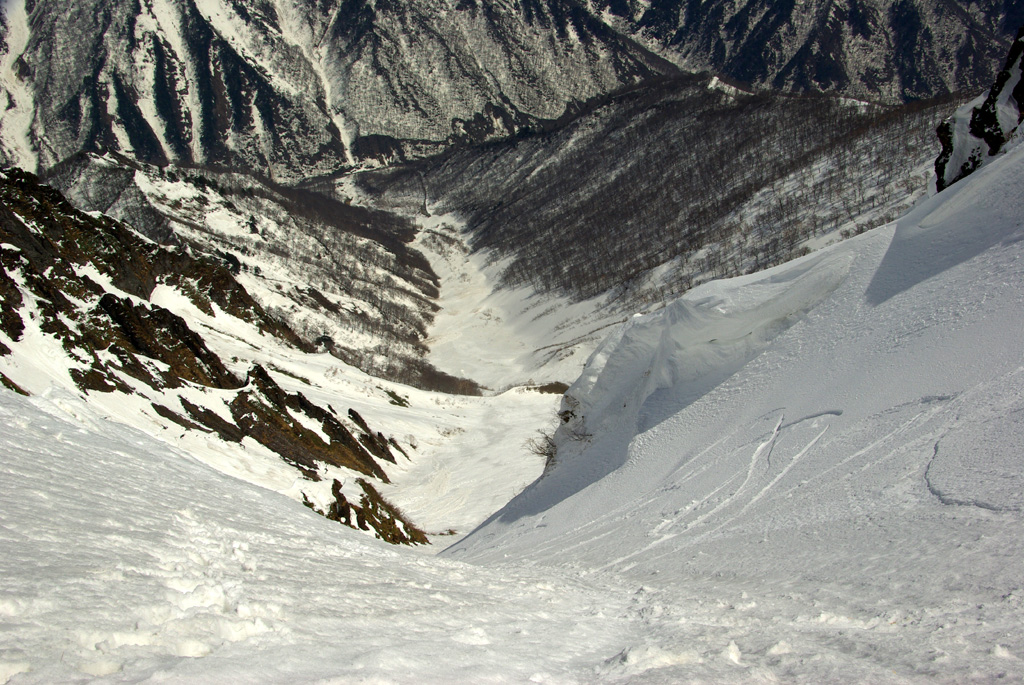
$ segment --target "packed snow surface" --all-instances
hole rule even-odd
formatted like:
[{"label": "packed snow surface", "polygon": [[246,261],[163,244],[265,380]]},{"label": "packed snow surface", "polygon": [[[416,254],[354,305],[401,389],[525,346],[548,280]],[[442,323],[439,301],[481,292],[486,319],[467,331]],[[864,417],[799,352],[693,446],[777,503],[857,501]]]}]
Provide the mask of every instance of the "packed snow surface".
[{"label": "packed snow surface", "polygon": [[[545,475],[472,534],[438,557],[388,546],[309,512],[280,493],[226,476],[166,441],[110,420],[58,388],[26,398],[0,391],[0,684],[69,681],[409,683],[490,682],[951,682],[1024,679],[1024,464],[1024,361],[1020,342],[1024,331],[1024,148],[1018,148],[918,207],[903,220],[761,274],[707,284],[656,313],[633,318],[605,339],[569,393],[556,462]],[[516,404],[481,414],[496,432]]]}]

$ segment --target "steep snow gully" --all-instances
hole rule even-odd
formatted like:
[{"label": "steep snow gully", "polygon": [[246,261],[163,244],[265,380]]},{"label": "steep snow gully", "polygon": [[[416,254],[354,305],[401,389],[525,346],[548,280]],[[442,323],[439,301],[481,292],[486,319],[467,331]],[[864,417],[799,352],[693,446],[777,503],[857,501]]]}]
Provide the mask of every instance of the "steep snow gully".
[{"label": "steep snow gully", "polygon": [[[600,346],[564,401],[556,466],[445,556],[484,564],[521,563],[574,569],[585,577],[641,583],[661,614],[647,639],[624,657],[624,670],[656,680],[720,678],[709,637],[716,634],[735,678],[903,680],[919,677],[953,681],[1021,673],[1021,570],[1024,566],[1022,450],[1024,292],[1022,268],[1024,148],[1018,148],[973,178],[923,202],[899,222],[761,274],[707,284],[655,314],[635,318]],[[702,662],[666,667],[666,657]]]},{"label": "steep snow gully", "polygon": [[956,682],[1024,679],[1024,421],[1024,146],[1012,146],[969,177],[923,202],[899,221],[760,274],[705,284],[659,311],[630,319],[599,346],[564,401],[557,456],[544,475],[472,533],[436,556],[390,547],[307,511],[279,494],[221,474],[164,441],[105,418],[78,398],[55,388],[28,398],[0,393],[0,683],[101,682],[534,683],[825,682]]}]

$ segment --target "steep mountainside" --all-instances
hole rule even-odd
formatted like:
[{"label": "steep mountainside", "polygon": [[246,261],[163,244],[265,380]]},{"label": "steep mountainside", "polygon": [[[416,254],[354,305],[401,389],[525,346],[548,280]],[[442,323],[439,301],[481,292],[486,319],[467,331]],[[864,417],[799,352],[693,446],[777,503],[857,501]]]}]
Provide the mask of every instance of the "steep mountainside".
[{"label": "steep mountainside", "polygon": [[990,84],[992,70],[1003,56],[1018,27],[1024,23],[1024,5],[1013,0],[853,0],[849,2],[775,0],[590,0],[590,6],[644,41],[656,45],[690,69],[709,69],[747,83],[788,90],[840,92],[852,96],[895,101],[925,98],[956,91],[976,92]]},{"label": "steep mountainside", "polygon": [[332,171],[358,161],[433,150],[445,144],[502,136],[560,116],[574,104],[671,67],[583,11],[570,0],[476,2],[448,0],[409,3],[366,0],[261,0],[255,3],[236,0],[143,0],[131,3],[90,0],[72,5],[54,0],[16,1],[4,3],[0,74],[5,113],[0,130],[0,149],[6,161],[30,169],[44,169],[79,151],[115,150],[155,165],[171,161],[254,170],[283,181]]},{"label": "steep mountainside", "polygon": [[803,3],[592,0],[588,6],[575,0],[380,2],[373,0],[261,0],[255,3],[236,0],[141,0],[132,4],[90,0],[69,6],[56,0],[10,0],[0,15],[0,98],[5,114],[0,124],[0,156],[6,163],[41,171],[80,151],[117,151],[149,164],[172,162],[252,170],[286,183],[358,164],[377,164],[434,153],[450,146],[507,137],[518,132],[549,128],[590,100],[677,69],[641,45],[647,44],[690,70],[712,70],[744,82],[788,90],[827,91],[890,101],[924,98],[959,90],[974,91],[985,85],[1024,15],[1018,3],[903,0],[860,0],[848,5],[821,1]]},{"label": "steep mountainside", "polygon": [[463,219],[470,245],[501,265],[499,286],[529,286],[546,293],[562,293],[580,301],[612,290],[621,296],[617,304],[624,312],[662,301],[708,279],[764,269],[831,240],[851,235],[894,218],[927,189],[928,167],[935,154],[934,127],[948,111],[948,103],[934,102],[896,107],[870,106],[829,96],[794,96],[748,93],[709,77],[681,77],[647,85],[618,96],[558,131],[476,149],[469,149],[402,167],[359,174],[356,182],[370,194],[412,211],[450,213]]}]

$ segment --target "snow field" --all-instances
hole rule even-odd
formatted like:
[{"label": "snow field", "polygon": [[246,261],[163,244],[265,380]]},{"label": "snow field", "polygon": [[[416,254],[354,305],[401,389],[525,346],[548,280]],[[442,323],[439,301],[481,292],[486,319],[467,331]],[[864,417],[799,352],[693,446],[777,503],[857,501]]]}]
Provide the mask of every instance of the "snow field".
[{"label": "snow field", "polygon": [[453,682],[584,682],[593,676],[592,664],[618,649],[617,640],[630,629],[621,592],[545,572],[479,569],[390,547],[313,514],[270,492],[221,475],[142,433],[98,417],[71,417],[45,397],[24,398],[1,393],[0,474],[0,573],[5,587],[0,606],[0,682],[35,683],[84,680],[187,682]]}]

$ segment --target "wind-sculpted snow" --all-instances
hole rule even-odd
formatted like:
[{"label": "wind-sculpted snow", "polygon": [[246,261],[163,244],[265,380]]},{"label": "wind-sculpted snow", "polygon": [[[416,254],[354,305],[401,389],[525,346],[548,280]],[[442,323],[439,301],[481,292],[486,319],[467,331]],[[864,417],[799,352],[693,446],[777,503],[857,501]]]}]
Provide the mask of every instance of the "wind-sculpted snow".
[{"label": "wind-sculpted snow", "polygon": [[[651,633],[628,651],[634,671],[658,682],[716,677],[702,665],[667,666],[654,656],[716,636],[720,657],[707,646],[697,654],[709,665],[717,658],[733,661],[737,679],[889,681],[922,678],[954,682],[973,678],[1020,677],[1024,643],[1016,627],[1024,616],[1018,569],[1024,565],[1024,462],[1021,457],[1024,296],[1022,267],[1024,148],[1017,147],[953,187],[927,200],[898,222],[761,274],[703,285],[661,311],[629,321],[599,348],[563,402],[556,455],[545,476],[445,555],[492,565],[510,557],[579,569],[590,578],[633,578],[662,601],[650,617]],[[702,606],[718,598],[715,616]]]}]

